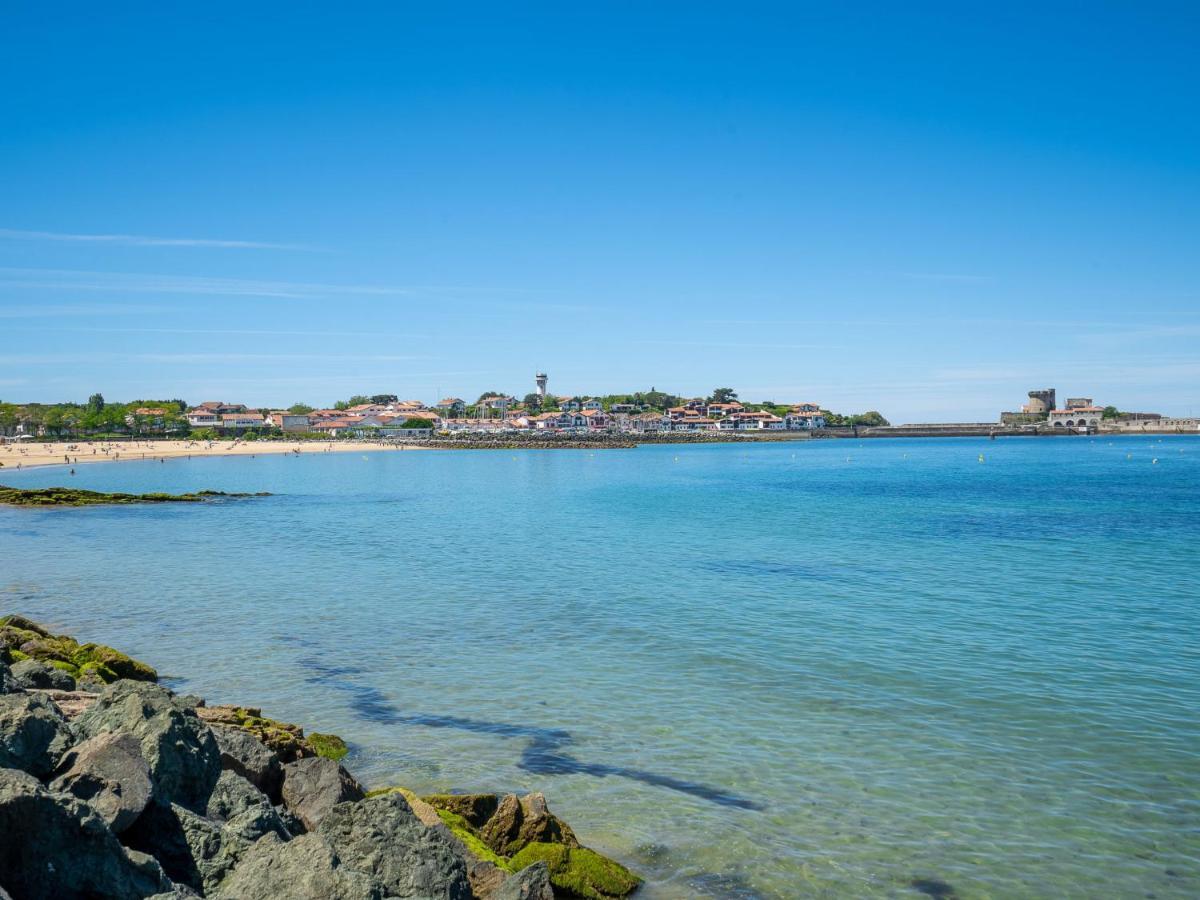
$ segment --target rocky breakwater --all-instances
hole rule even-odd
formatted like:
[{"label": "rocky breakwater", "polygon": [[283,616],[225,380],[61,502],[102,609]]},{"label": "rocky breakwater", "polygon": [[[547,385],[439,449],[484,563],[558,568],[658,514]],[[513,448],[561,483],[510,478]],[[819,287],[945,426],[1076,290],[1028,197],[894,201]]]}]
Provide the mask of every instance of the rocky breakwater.
[{"label": "rocky breakwater", "polygon": [[107,646],[80,643],[18,616],[0,617],[0,900],[217,897],[226,900],[384,900],[389,897],[440,900],[609,900],[633,893],[640,880],[617,863],[583,847],[569,827],[550,812],[542,795],[437,795],[420,798],[402,787],[367,792],[338,761],[348,750],[337,736],[311,733],[247,707],[207,707],[201,698],[177,695],[158,683],[156,670]]}]

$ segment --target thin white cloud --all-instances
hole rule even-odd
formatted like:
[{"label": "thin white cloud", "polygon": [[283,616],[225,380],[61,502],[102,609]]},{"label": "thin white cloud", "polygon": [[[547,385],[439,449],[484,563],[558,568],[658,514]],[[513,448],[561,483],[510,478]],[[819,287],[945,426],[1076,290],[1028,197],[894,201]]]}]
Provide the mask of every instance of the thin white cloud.
[{"label": "thin white cloud", "polygon": [[80,234],[11,229],[0,229],[0,239],[38,241],[89,243],[145,247],[178,247],[287,250],[314,252],[321,248],[298,244],[222,239],[196,238],[175,238],[122,234]]}]

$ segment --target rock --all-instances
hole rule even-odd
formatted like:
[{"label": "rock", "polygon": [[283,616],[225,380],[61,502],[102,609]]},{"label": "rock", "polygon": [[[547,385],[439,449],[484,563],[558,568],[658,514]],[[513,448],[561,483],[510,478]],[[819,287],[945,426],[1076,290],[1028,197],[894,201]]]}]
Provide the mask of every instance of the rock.
[{"label": "rock", "polygon": [[10,614],[0,618],[0,626],[23,631],[30,632],[37,636],[50,637],[51,633],[41,625],[35,622],[17,614]]},{"label": "rock", "polygon": [[0,769],[0,866],[0,883],[22,900],[84,900],[103,898],[135,900],[170,889],[171,885],[159,867],[143,857],[131,858],[105,823],[89,806],[71,796],[53,794],[27,774],[9,769]]},{"label": "rock", "polygon": [[11,693],[20,689],[13,676],[10,668],[4,660],[0,659],[0,695]]},{"label": "rock", "polygon": [[437,809],[442,809],[460,816],[475,828],[482,828],[496,812],[501,798],[494,794],[438,794],[426,796],[424,800]]},{"label": "rock", "polygon": [[209,799],[206,811],[208,818],[224,824],[225,828],[252,843],[268,834],[274,834],[285,841],[293,837],[267,796],[245,779],[231,771],[227,770],[222,772]]},{"label": "rock", "polygon": [[72,662],[79,667],[81,671],[91,664],[98,668],[106,669],[115,674],[117,678],[153,682],[159,680],[155,669],[110,647],[89,643],[81,646],[72,656]]},{"label": "rock", "polygon": [[121,833],[136,821],[151,799],[152,785],[149,766],[142,755],[140,741],[131,734],[103,734],[79,744],[69,750],[63,758],[50,785],[51,790],[70,794],[87,803],[97,812],[114,833]]},{"label": "rock", "polygon": [[72,743],[71,730],[65,718],[53,703],[40,694],[32,693],[0,694],[0,767],[23,770],[39,778],[45,778],[53,771],[62,755]]},{"label": "rock", "polygon": [[240,728],[247,731],[257,738],[279,757],[280,761],[285,764],[316,755],[305,739],[302,729],[296,725],[263,717],[260,709],[234,706],[201,707],[197,714],[211,725],[224,725]]},{"label": "rock", "polygon": [[430,828],[419,821],[402,796],[393,793],[352,803],[337,804],[320,823],[319,834],[325,838],[345,865],[368,874],[381,886],[386,896],[400,898],[416,897],[443,900],[470,900],[472,895],[464,862],[442,829]]},{"label": "rock", "polygon": [[299,818],[281,803],[274,806],[275,811],[279,816],[283,824],[290,834],[294,836],[298,836],[306,833],[306,828]]},{"label": "rock", "polygon": [[511,859],[511,866],[520,872],[539,862],[546,863],[551,881],[556,893],[584,900],[615,900],[629,895],[640,885],[641,879],[620,864],[586,848],[572,848],[557,844],[535,842],[529,844]]},{"label": "rock", "polygon": [[540,791],[526,795],[520,799],[521,815],[522,819],[516,841],[509,844],[508,854],[516,853],[528,843],[536,842],[561,844],[573,848],[581,846],[572,829],[565,823],[549,811],[544,795]]},{"label": "rock", "polygon": [[490,900],[554,900],[554,893],[548,869],[544,862],[539,861],[532,864],[506,879],[490,896]]},{"label": "rock", "polygon": [[221,765],[219,749],[210,729],[197,718],[194,710],[176,701],[171,692],[160,686],[142,682],[122,680],[106,688],[92,707],[78,717],[74,724],[79,736],[86,739],[108,732],[129,732],[139,739],[143,756],[149,765],[157,799],[160,804],[175,802],[191,809],[203,809],[220,773]]},{"label": "rock", "polygon": [[94,692],[77,690],[73,691],[63,691],[52,689],[35,689],[31,692],[40,693],[52,701],[68,720],[72,721],[94,704],[98,695]]},{"label": "rock", "polygon": [[124,833],[123,839],[128,846],[151,855],[159,862],[170,879],[206,894],[215,889],[234,867],[251,844],[219,823],[213,822],[177,804],[164,805],[156,802],[151,804],[133,826]]},{"label": "rock", "polygon": [[282,797],[287,808],[297,816],[308,831],[314,830],[335,805],[343,802],[361,800],[365,795],[363,788],[343,767],[331,760],[318,757],[308,757],[283,767],[284,775]]},{"label": "rock", "polygon": [[367,797],[381,796],[390,793],[397,793],[403,797],[419,820],[430,827],[436,827],[443,824],[443,820],[435,807],[416,796],[412,791],[402,787],[389,787],[391,788],[376,789],[368,792]]},{"label": "rock", "polygon": [[76,686],[75,678],[67,672],[48,663],[35,659],[24,659],[11,666],[11,672],[19,687],[26,689],[35,688],[73,691]]},{"label": "rock", "polygon": [[305,740],[316,755],[338,761],[345,757],[349,753],[349,748],[343,739],[337,735],[315,732],[311,732]]},{"label": "rock", "polygon": [[283,776],[280,758],[250,732],[238,727],[214,725],[212,729],[220,751],[222,767],[241,776],[269,797],[275,804],[280,801]]},{"label": "rock", "polygon": [[480,837],[486,845],[498,854],[505,855],[508,845],[517,839],[522,821],[522,813],[520,801],[515,794],[506,794],[499,802],[496,811],[480,830]]},{"label": "rock", "polygon": [[223,883],[215,896],[229,900],[279,900],[282,896],[292,900],[382,900],[384,894],[369,876],[343,865],[330,845],[321,836],[313,834],[300,837],[284,844],[269,836],[250,847],[231,874]]}]

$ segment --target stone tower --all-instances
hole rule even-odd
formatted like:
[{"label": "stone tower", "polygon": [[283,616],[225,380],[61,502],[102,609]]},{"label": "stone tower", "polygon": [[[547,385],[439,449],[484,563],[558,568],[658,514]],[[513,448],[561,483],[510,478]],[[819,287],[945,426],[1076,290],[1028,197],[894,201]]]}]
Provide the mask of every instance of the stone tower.
[{"label": "stone tower", "polygon": [[1056,389],[1051,389],[1028,391],[1029,403],[1025,405],[1024,412],[1039,414],[1047,414],[1056,407]]},{"label": "stone tower", "polygon": [[548,375],[545,373],[537,373],[535,376],[535,380],[537,388],[537,393],[540,398],[544,399],[547,395]]}]

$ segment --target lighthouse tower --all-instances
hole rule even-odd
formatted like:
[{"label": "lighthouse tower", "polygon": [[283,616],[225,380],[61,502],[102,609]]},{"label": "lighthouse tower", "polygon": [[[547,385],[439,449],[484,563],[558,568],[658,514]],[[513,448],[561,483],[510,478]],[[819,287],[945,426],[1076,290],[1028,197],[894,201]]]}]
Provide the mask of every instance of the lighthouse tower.
[{"label": "lighthouse tower", "polygon": [[537,388],[538,397],[544,399],[547,394],[548,375],[544,373],[537,373],[535,376],[535,380]]}]

